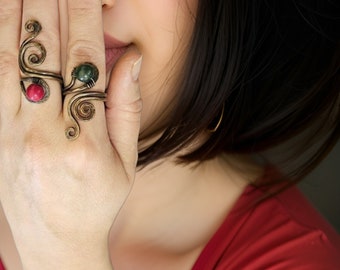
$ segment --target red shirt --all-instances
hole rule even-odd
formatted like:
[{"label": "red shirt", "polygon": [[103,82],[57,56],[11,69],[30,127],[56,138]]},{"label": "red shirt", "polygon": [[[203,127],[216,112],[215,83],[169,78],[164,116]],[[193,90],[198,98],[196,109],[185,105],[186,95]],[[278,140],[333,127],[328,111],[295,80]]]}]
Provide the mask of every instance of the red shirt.
[{"label": "red shirt", "polygon": [[[340,236],[312,207],[295,187],[266,200],[254,207],[246,208],[264,194],[259,190],[249,185],[218,230],[208,243],[197,260],[192,270],[258,270],[262,269],[271,270],[340,270]],[[2,265],[0,260],[0,270],[6,270]]]},{"label": "red shirt", "polygon": [[206,246],[197,260],[192,270],[241,270],[255,270],[259,269],[278,270],[296,269],[301,270],[340,270],[340,236],[313,208],[295,187],[289,189],[271,198],[267,199],[260,204],[251,208],[247,207],[264,193],[249,185],[221,226]]}]

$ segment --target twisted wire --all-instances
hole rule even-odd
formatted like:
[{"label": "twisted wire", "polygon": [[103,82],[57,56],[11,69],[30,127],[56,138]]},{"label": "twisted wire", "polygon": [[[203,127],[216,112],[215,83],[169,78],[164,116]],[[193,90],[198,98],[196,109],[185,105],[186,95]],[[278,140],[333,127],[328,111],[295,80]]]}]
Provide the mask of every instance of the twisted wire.
[{"label": "twisted wire", "polygon": [[[42,79],[50,78],[51,79],[57,80],[63,83],[63,79],[61,75],[56,73],[45,71],[39,70],[32,67],[41,65],[45,61],[47,53],[45,48],[42,44],[37,41],[33,41],[39,34],[42,29],[41,25],[38,21],[32,20],[26,21],[25,28],[26,32],[31,35],[23,41],[20,47],[19,52],[19,65],[20,69],[25,75]],[[30,54],[28,54],[32,49],[36,50]]]},{"label": "twisted wire", "polygon": [[71,119],[74,124],[73,126],[67,128],[65,132],[66,136],[69,140],[73,140],[79,137],[80,133],[80,126],[78,121],[89,121],[94,117],[95,113],[95,107],[91,101],[96,101],[94,100],[102,101],[106,101],[106,93],[102,92],[92,91],[85,92],[81,92],[74,95],[70,100],[68,104],[68,113]]},{"label": "twisted wire", "polygon": [[21,79],[21,88],[26,96],[25,80],[40,84],[46,90],[45,97],[41,102],[45,101],[49,95],[49,87],[47,83],[44,79],[51,79],[58,80],[63,87],[62,91],[64,97],[69,94],[73,95],[69,100],[67,109],[70,118],[73,123],[74,124],[65,130],[66,137],[70,140],[73,140],[79,137],[80,133],[80,128],[79,121],[89,121],[95,116],[95,107],[91,101],[106,101],[106,93],[97,91],[87,91],[95,86],[97,78],[92,79],[88,82],[76,87],[75,86],[77,79],[73,70],[72,75],[72,79],[69,85],[65,86],[62,76],[56,73],[36,69],[35,67],[40,65],[45,61],[47,53],[45,47],[40,42],[33,40],[38,36],[42,29],[41,25],[38,21],[32,20],[26,21],[25,28],[26,32],[30,34],[22,43],[19,50],[19,65],[21,72],[27,76]]}]

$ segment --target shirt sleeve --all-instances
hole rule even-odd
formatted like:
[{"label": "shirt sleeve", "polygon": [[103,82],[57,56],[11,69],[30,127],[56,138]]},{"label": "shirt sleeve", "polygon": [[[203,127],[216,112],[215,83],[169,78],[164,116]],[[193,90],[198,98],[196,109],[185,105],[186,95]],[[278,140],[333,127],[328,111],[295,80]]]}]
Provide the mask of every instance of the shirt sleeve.
[{"label": "shirt sleeve", "polygon": [[216,233],[206,246],[194,265],[193,270],[256,270],[260,269],[273,270],[340,270],[340,236],[316,211],[296,188],[292,188],[282,193],[270,198],[251,208],[247,207],[259,197],[263,195],[259,190],[248,188],[237,204]]},{"label": "shirt sleeve", "polygon": [[5,268],[1,260],[1,257],[0,259],[0,270],[5,270]]},{"label": "shirt sleeve", "polygon": [[238,255],[240,256],[234,256],[234,260],[230,260],[226,253],[217,264],[216,270],[235,269],[255,270],[257,269],[280,270],[284,270],[288,269],[293,270],[318,270],[322,269],[327,270],[336,270],[340,269],[339,251],[334,247],[323,232],[319,231],[314,231],[304,232],[300,231],[295,234],[290,236],[286,235],[284,240],[280,244],[278,239],[268,235],[268,239],[264,239],[259,243],[249,244],[249,248],[244,248]]}]

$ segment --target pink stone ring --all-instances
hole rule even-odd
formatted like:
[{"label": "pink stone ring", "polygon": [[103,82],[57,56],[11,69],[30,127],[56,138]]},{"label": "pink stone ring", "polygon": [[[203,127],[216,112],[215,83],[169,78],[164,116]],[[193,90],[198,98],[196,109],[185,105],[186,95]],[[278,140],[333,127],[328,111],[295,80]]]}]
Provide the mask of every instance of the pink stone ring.
[{"label": "pink stone ring", "polygon": [[[48,85],[45,80],[42,79],[37,77],[34,77],[30,78],[22,78],[21,82],[21,88],[27,100],[33,103],[41,103],[47,100],[50,94],[49,86]],[[30,82],[29,86],[26,89],[25,85],[25,82]]]},{"label": "pink stone ring", "polygon": [[96,101],[106,101],[106,91],[99,91],[91,90],[95,85],[99,77],[99,70],[94,64],[87,62],[81,64],[74,68],[71,75],[71,82],[65,86],[61,75],[51,72],[40,70],[35,68],[43,63],[46,57],[46,50],[44,46],[38,42],[34,40],[39,34],[42,29],[40,23],[34,20],[28,20],[25,25],[25,30],[31,35],[23,41],[20,47],[19,54],[19,65],[21,72],[26,76],[21,78],[21,90],[28,101],[32,103],[43,103],[50,97],[50,88],[45,79],[51,79],[59,82],[62,90],[60,94],[64,97],[71,94],[67,104],[67,108],[70,119],[73,124],[64,131],[68,140],[74,140],[80,136],[80,126],[79,121],[89,121],[95,116],[95,105],[91,102]]},{"label": "pink stone ring", "polygon": [[59,81],[60,85],[63,85],[63,80],[62,76],[56,73],[40,70],[36,69],[35,66],[41,65],[44,61],[46,57],[46,50],[44,46],[38,42],[33,40],[38,36],[42,29],[42,28],[39,22],[32,20],[28,20],[25,25],[25,30],[30,34],[29,37],[24,40],[20,47],[19,54],[19,65],[20,69],[25,76],[22,78],[20,83],[22,91],[28,101],[34,103],[41,103],[46,101],[50,95],[50,89],[45,79],[50,79]]}]

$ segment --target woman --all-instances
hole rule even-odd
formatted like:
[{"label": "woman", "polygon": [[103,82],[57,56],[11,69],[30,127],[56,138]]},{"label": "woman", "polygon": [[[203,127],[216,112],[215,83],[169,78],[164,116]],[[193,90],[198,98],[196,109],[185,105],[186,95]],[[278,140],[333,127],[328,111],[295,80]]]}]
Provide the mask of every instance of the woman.
[{"label": "woman", "polygon": [[[0,113],[0,198],[4,214],[1,219],[0,254],[6,269],[302,269],[339,269],[340,237],[308,204],[292,185],[318,164],[339,138],[339,6],[329,1],[311,1],[185,0],[48,1],[42,0],[4,1],[0,3],[1,106]],[[282,173],[263,152],[287,142],[296,144],[293,153],[285,151],[291,173]],[[308,155],[301,164],[296,162],[305,151]]]}]

